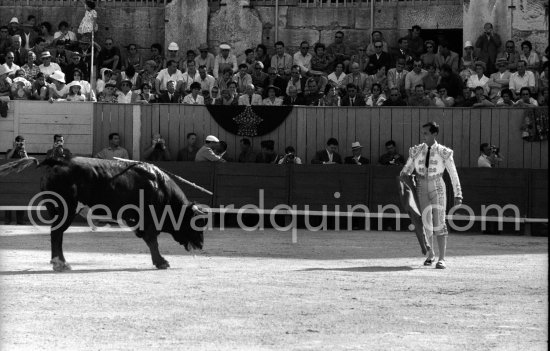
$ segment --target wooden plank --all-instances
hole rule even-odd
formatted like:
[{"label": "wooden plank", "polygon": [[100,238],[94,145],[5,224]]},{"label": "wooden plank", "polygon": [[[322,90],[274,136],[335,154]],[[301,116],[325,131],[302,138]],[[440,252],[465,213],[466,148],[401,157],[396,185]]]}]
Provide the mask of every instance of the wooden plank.
[{"label": "wooden plank", "polygon": [[141,107],[141,129],[140,144],[140,148],[141,152],[151,145],[152,125],[152,117],[153,105],[146,105]]},{"label": "wooden plank", "polygon": [[461,163],[462,167],[469,167],[470,149],[470,140],[469,133],[470,131],[471,109],[460,108],[462,115],[462,132],[461,136],[462,144],[462,152]]},{"label": "wooden plank", "polygon": [[41,124],[20,124],[19,129],[19,134],[47,134],[52,135],[57,133],[74,134],[92,134],[92,129],[90,125],[70,124],[71,123],[56,124],[45,123]]},{"label": "wooden plank", "polygon": [[169,120],[166,126],[166,131],[161,132],[166,134],[166,141],[172,157],[172,160],[176,160],[177,154],[180,148],[179,146],[181,142],[185,143],[185,135],[182,139],[179,133],[179,126],[182,121],[180,110],[183,106],[179,104],[171,104],[169,107]]},{"label": "wooden plank", "polygon": [[470,135],[469,143],[470,147],[469,158],[468,162],[466,164],[470,167],[477,167],[477,160],[479,156],[479,146],[481,142],[481,109],[470,109],[469,137]]},{"label": "wooden plank", "polygon": [[[381,111],[387,110],[391,113],[391,140],[393,140],[399,145],[404,145],[405,134],[408,133],[410,138],[410,126],[405,121],[406,116],[404,115],[405,109],[400,109],[394,110],[392,109],[382,108]],[[385,151],[385,143],[390,139],[381,137],[380,144],[380,154],[383,154]],[[374,155],[373,159],[377,160],[382,155]]]},{"label": "wooden plank", "polygon": [[101,150],[101,143],[102,141],[100,133],[102,122],[103,124],[102,118],[103,120],[102,112],[103,114],[103,105],[101,104],[94,104],[94,114],[93,121],[94,125],[93,130],[93,149],[92,154],[94,155]]},{"label": "wooden plank", "polygon": [[374,159],[377,159],[380,155],[381,150],[385,150],[384,143],[391,139],[402,144],[403,140],[402,131],[398,126],[394,124],[398,123],[402,123],[402,117],[396,116],[400,114],[397,111],[395,114],[395,123],[393,119],[394,117],[391,109],[381,108],[376,108],[379,114],[380,121],[379,128],[379,140],[378,145],[375,145],[376,154],[370,156]]},{"label": "wooden plank", "polygon": [[21,114],[19,118],[19,123],[22,124],[48,123],[62,123],[79,124],[86,125],[90,123],[90,119],[93,118],[93,115],[83,115],[70,115],[72,116],[62,114],[56,115],[35,115]]},{"label": "wooden plank", "polygon": [[380,155],[380,144],[386,140],[380,140],[380,109],[376,108],[372,108],[367,111],[370,116],[370,146],[371,150],[370,157],[371,159],[375,158]]},{"label": "wooden plank", "polygon": [[361,109],[349,109],[346,114],[346,111],[342,111],[340,107],[335,107],[336,111],[340,113],[342,117],[347,116],[346,134],[348,137],[348,151],[351,156],[351,143],[357,141],[363,146],[362,155],[370,159],[369,155],[370,149],[370,144],[368,150],[366,147],[367,137],[356,132],[355,123],[356,125],[356,115]]},{"label": "wooden plank", "polygon": [[443,114],[442,112],[443,118],[443,123],[441,127],[443,131],[444,140],[444,145],[448,146],[454,150],[455,146],[454,146],[453,123],[453,109],[447,108],[442,110]]},{"label": "wooden plank", "polygon": [[170,140],[168,140],[170,125],[171,116],[174,108],[178,109],[177,104],[161,104],[159,107],[159,127],[158,131],[168,144],[170,147]]},{"label": "wooden plank", "polygon": [[101,126],[99,137],[100,142],[99,147],[101,149],[105,147],[108,139],[108,135],[111,130],[111,126],[113,119],[116,119],[118,114],[118,104],[104,104],[103,109],[104,109],[103,118],[103,122]]},{"label": "wooden plank", "polygon": [[509,121],[509,108],[501,108],[493,112],[498,115],[500,120],[499,125],[499,143],[498,145],[501,149],[501,153],[505,156],[503,160],[499,163],[499,168],[508,168],[509,156],[508,158],[509,152],[508,135],[509,131],[508,127]]},{"label": "wooden plank", "polygon": [[[125,117],[123,127],[122,125],[119,133],[121,138],[121,145],[128,151],[130,159],[134,159],[133,151],[133,147],[134,137],[139,138],[139,134],[134,136],[133,127],[134,127],[133,122],[133,110],[134,106],[130,104],[131,113]],[[141,108],[140,112],[144,111]]]},{"label": "wooden plank", "polygon": [[[413,136],[412,114],[410,109],[403,108],[398,110],[403,117],[403,139],[401,143],[396,143],[401,150],[403,155],[407,157],[407,153],[403,152],[407,149],[406,148],[411,146],[413,143],[412,134]],[[394,113],[392,109],[392,122]],[[416,126],[413,127],[416,128]]]},{"label": "wooden plank", "polygon": [[[472,148],[477,146],[477,155],[476,160],[479,156],[480,150],[480,143],[487,143],[491,144],[492,126],[492,116],[491,109],[479,109],[480,115],[480,142],[476,144],[471,145]],[[474,167],[478,164],[471,166]]]},{"label": "wooden plank", "polygon": [[508,167],[513,168],[524,168],[523,156],[524,158],[524,149],[530,144],[521,138],[521,126],[523,122],[523,109],[508,109],[509,116],[508,121],[509,121],[508,128],[508,155],[506,155],[509,161],[508,163]]},{"label": "wooden plank", "polygon": [[307,154],[311,157],[310,160],[314,157],[316,151],[324,148],[326,141],[320,145],[318,145],[318,138],[321,138],[317,135],[316,124],[316,119],[317,113],[316,108],[309,108],[305,110],[306,116],[305,115],[306,122],[306,146]]},{"label": "wooden plank", "polygon": [[[355,127],[356,139],[361,142],[362,145],[364,145],[364,152],[365,156],[372,160],[372,150],[370,136],[370,118],[365,109],[355,109]],[[351,108],[345,108],[349,110]]]},{"label": "wooden plank", "polygon": [[151,124],[151,134],[148,139],[151,139],[152,135],[157,134],[160,132],[160,128],[161,118],[163,122],[164,120],[165,122],[166,117],[161,116],[160,111],[161,106],[166,105],[164,104],[154,104],[152,105]]},{"label": "wooden plank", "polygon": [[398,148],[401,147],[405,156],[407,155],[407,150],[412,146],[420,144],[422,142],[421,131],[421,126],[420,113],[419,109],[414,108],[410,108],[411,114],[411,144],[407,145],[398,145]]},{"label": "wooden plank", "polygon": [[454,108],[455,109],[451,109],[451,114],[449,120],[451,121],[452,129],[450,133],[452,134],[452,148],[454,152],[454,157],[455,163],[457,167],[464,167],[467,165],[463,165],[462,160],[464,152],[463,147],[463,134],[462,130],[463,126],[463,120],[462,110]]},{"label": "wooden plank", "polygon": [[[339,152],[342,157],[351,156],[351,143],[355,141],[347,132],[348,130],[347,123],[348,125],[348,119],[345,111],[341,111],[338,107],[329,107],[332,111],[333,117],[333,121],[337,122],[338,126],[338,133],[336,137],[339,142]],[[349,111],[354,111],[358,109],[352,107]]]}]

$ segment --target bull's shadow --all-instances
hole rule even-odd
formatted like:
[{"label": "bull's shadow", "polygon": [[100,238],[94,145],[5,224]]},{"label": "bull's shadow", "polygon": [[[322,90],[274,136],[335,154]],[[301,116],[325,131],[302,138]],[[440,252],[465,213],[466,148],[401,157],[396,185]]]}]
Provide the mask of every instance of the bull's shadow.
[{"label": "bull's shadow", "polygon": [[332,268],[312,268],[297,270],[297,272],[301,272],[324,271],[331,271],[354,272],[363,272],[367,273],[386,272],[407,271],[411,271],[418,268],[407,266],[365,266],[363,267],[361,266],[359,267]]}]

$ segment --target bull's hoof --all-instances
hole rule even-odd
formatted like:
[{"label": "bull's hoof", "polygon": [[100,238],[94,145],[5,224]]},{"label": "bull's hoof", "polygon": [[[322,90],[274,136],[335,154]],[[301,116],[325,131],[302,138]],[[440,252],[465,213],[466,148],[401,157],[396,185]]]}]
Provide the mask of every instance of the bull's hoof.
[{"label": "bull's hoof", "polygon": [[57,272],[61,272],[70,270],[72,269],[70,265],[67,263],[62,261],[57,257],[53,258],[50,262],[53,266],[53,270]]},{"label": "bull's hoof", "polygon": [[157,269],[164,269],[162,270],[169,268],[170,266],[168,262],[162,262],[164,263],[160,263],[155,265]]}]

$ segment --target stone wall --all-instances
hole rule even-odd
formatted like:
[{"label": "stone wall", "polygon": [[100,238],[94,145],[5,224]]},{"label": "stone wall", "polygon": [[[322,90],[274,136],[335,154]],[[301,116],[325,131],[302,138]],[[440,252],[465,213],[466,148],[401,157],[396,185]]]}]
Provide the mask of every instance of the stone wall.
[{"label": "stone wall", "polygon": [[[98,23],[99,29],[97,36],[100,43],[107,37],[113,37],[116,46],[125,46],[131,43],[135,43],[145,55],[149,54],[150,44],[157,42],[163,44],[165,36],[164,25],[164,18],[165,12],[164,7],[121,7],[119,3],[114,6],[110,3],[102,3],[95,9],[98,13]],[[67,21],[75,33],[84,14],[84,6],[77,2],[70,6],[0,6],[0,23],[7,24],[13,16],[18,17],[20,23],[24,22],[29,14],[36,15],[38,23],[45,21],[50,22],[56,31],[60,21]]]},{"label": "stone wall", "polygon": [[[370,7],[350,8],[312,8],[288,6],[279,6],[279,23],[278,40],[283,40],[290,51],[294,51],[298,48],[301,41],[306,40],[313,44],[319,41],[328,44],[332,42],[336,31],[341,30],[345,33],[347,41],[354,45],[364,44],[370,40]],[[375,19],[374,28],[381,31],[386,39],[392,46],[396,46],[398,38],[408,34],[408,30],[415,24],[427,29],[462,29],[462,13],[463,9],[461,5],[415,6],[399,3],[392,3],[382,2],[375,5]],[[257,6],[252,9],[245,9],[257,13],[261,22],[261,41],[271,49],[276,41],[275,34],[275,8],[271,6]],[[219,34],[214,28],[219,25],[216,21],[225,21],[227,17],[214,15],[210,18],[209,27],[209,39]],[[255,31],[249,34],[256,35]]]}]

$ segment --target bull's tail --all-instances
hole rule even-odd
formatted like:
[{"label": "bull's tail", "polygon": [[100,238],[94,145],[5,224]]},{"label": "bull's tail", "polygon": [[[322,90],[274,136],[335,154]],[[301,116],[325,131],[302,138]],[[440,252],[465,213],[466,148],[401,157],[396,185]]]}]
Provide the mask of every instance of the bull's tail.
[{"label": "bull's tail", "polygon": [[22,171],[30,166],[34,164],[39,166],[39,163],[37,159],[33,157],[28,157],[26,158],[22,158],[15,161],[10,162],[0,166],[0,176],[4,176],[8,175],[12,173],[18,173]]}]

